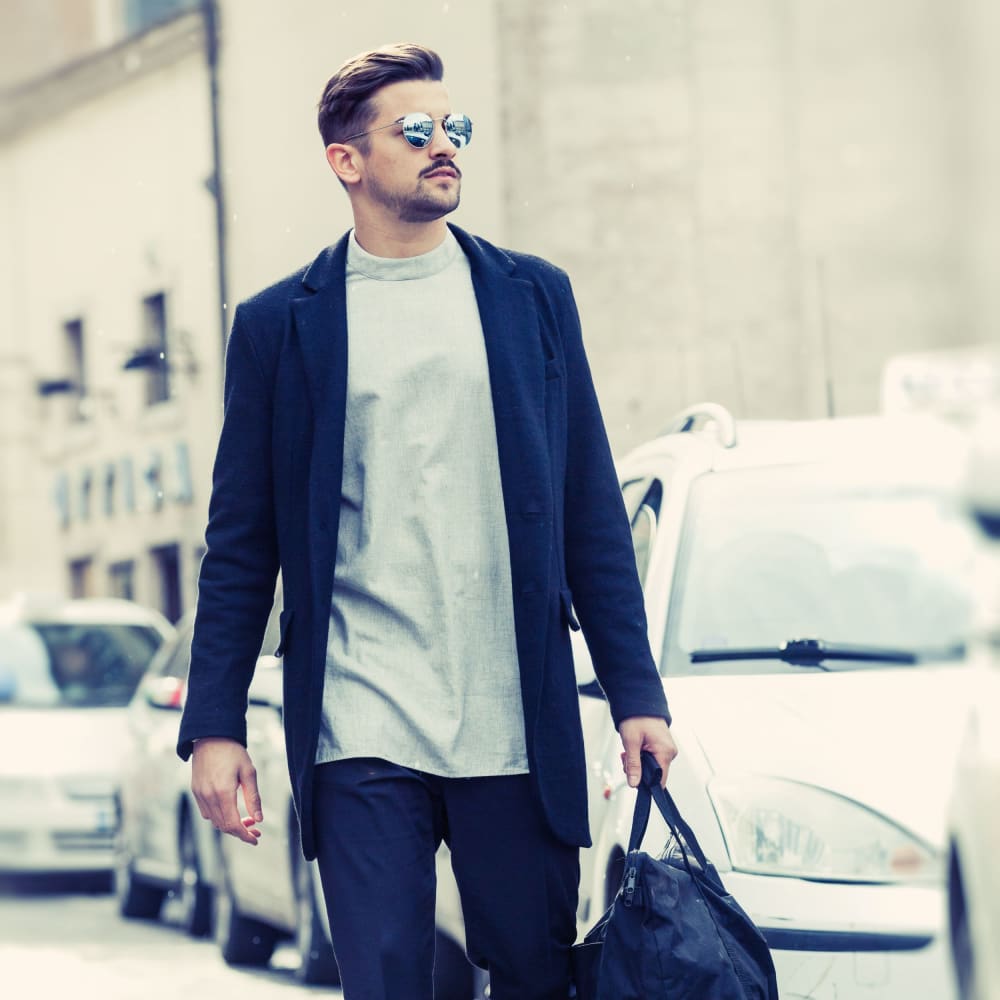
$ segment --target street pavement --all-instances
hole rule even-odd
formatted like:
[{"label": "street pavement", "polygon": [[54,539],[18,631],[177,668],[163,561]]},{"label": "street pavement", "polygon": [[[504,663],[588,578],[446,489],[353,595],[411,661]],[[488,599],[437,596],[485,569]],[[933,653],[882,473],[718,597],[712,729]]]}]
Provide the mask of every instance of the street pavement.
[{"label": "street pavement", "polygon": [[138,1000],[226,1000],[238,996],[242,1000],[341,1000],[339,989],[302,987],[294,979],[294,956],[290,949],[279,949],[268,970],[244,970],[227,967],[213,941],[192,939],[171,923],[169,902],[163,922],[125,921],[118,916],[114,899],[101,882],[47,878],[26,880],[0,879],[0,995],[6,1000]]}]

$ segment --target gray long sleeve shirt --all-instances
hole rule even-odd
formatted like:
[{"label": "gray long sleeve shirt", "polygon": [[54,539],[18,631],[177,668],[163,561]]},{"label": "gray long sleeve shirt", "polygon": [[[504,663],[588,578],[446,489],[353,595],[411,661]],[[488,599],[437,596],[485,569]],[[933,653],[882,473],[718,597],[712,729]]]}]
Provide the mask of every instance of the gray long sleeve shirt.
[{"label": "gray long sleeve shirt", "polygon": [[434,774],[459,777],[523,773],[528,771],[514,626],[510,562],[485,345],[468,263],[450,230],[443,244],[415,258],[375,258],[360,247],[352,232],[347,256],[348,388],[341,512],[317,763],[370,755]]}]

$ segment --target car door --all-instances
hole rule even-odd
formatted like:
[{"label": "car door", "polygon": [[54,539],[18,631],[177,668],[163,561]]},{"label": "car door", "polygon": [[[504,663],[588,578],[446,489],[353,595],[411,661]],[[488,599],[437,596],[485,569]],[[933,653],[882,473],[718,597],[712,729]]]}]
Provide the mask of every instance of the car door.
[{"label": "car door", "polygon": [[[621,748],[620,738],[613,725],[605,702],[589,664],[589,655],[575,634],[574,654],[581,691],[580,705],[588,770],[588,808],[594,846],[581,852],[581,886],[578,915],[582,931],[605,906],[608,888],[617,876],[610,868],[605,846],[609,838],[602,836],[604,825],[614,819],[608,804],[625,779],[618,758]],[[637,571],[644,590],[657,539],[658,524],[663,505],[668,464],[663,474],[639,474],[626,477],[622,484],[623,499],[630,522]]]},{"label": "car door", "polygon": [[[295,900],[291,866],[292,850],[301,850],[290,838],[292,805],[282,720],[282,669],[280,660],[272,655],[279,643],[279,618],[282,601],[280,585],[267,627],[250,689],[247,716],[247,743],[255,768],[265,819],[260,840],[254,849],[229,837],[223,838],[222,845],[230,885],[242,912],[278,927],[290,929],[294,926]],[[242,799],[239,808],[244,811]]]},{"label": "car door", "polygon": [[253,907],[247,906],[247,912],[255,912],[272,924],[290,929],[295,924],[295,895],[291,864],[292,850],[299,850],[298,845],[291,842],[290,835],[292,831],[290,789],[281,710],[281,662],[272,657],[262,657],[257,666],[257,675],[251,688],[247,719],[248,739],[257,772],[257,779],[265,816],[261,837],[254,851],[241,851],[240,892],[241,898],[253,895]]},{"label": "car door", "polygon": [[182,624],[170,656],[165,659],[158,674],[144,682],[143,691],[149,722],[145,745],[146,789],[143,795],[146,820],[143,829],[151,860],[169,877],[179,873],[178,840],[178,817],[181,797],[189,786],[191,769],[176,756],[176,741],[190,663],[190,650],[193,619],[189,619]]}]

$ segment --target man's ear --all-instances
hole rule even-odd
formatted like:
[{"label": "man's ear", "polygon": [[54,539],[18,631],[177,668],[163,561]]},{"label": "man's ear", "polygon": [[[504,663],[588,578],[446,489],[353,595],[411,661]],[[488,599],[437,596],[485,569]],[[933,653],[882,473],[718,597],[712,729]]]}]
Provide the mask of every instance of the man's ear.
[{"label": "man's ear", "polygon": [[326,146],[326,158],[329,165],[340,181],[346,185],[357,183],[360,179],[359,159],[360,155],[355,147],[341,143],[334,143]]}]

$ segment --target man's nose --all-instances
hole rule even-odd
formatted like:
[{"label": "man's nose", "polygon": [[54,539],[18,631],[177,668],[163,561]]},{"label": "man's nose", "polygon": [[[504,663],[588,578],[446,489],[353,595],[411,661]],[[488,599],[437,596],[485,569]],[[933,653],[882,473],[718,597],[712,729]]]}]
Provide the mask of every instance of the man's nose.
[{"label": "man's nose", "polygon": [[430,142],[426,148],[430,156],[434,159],[442,157],[453,158],[458,152],[457,148],[448,137],[442,120],[435,122],[435,128]]}]

